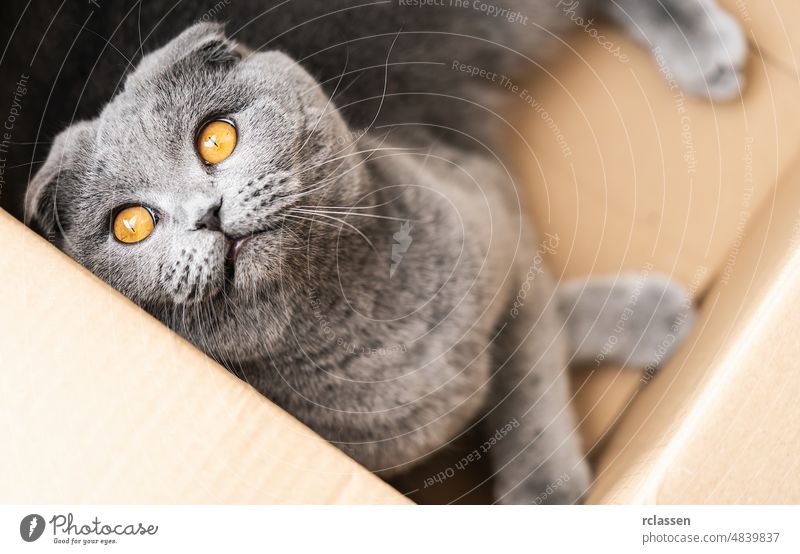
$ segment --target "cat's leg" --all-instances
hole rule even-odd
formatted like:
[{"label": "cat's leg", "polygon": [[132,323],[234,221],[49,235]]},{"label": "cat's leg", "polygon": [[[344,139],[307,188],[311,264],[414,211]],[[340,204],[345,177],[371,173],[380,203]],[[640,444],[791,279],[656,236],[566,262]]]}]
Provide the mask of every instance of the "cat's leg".
[{"label": "cat's leg", "polygon": [[688,92],[721,100],[730,99],[739,95],[743,82],[742,71],[747,55],[747,43],[745,35],[738,22],[718,5],[716,0],[609,0],[604,4],[612,18],[652,51],[664,71],[669,71],[681,87]]},{"label": "cat's leg", "polygon": [[520,289],[526,293],[518,296],[498,337],[495,346],[496,371],[492,378],[492,392],[486,431],[487,442],[480,449],[490,454],[495,476],[495,497],[498,502],[509,504],[568,504],[580,502],[591,482],[590,472],[583,453],[570,400],[565,330],[558,309],[558,301],[549,275],[535,271],[527,272],[527,277]]}]

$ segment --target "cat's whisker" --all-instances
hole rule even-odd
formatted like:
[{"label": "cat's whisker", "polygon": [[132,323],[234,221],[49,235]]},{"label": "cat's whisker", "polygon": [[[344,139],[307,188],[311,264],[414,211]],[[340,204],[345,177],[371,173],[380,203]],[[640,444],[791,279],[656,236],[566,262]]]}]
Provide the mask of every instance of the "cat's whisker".
[{"label": "cat's whisker", "polygon": [[328,108],[329,108],[346,72],[349,61],[349,50],[348,48],[346,55],[343,69],[334,88],[333,93],[329,95],[326,103],[315,123],[303,142],[297,151],[297,156],[302,152],[317,129],[322,119],[326,115]]},{"label": "cat's whisker", "polygon": [[302,198],[310,195],[336,182],[358,167],[360,167],[357,165],[339,174],[327,177],[317,182],[317,186],[313,188],[298,193],[287,195],[283,198],[290,199]]},{"label": "cat's whisker", "polygon": [[[372,242],[363,232],[353,225],[341,219],[335,217],[322,214],[315,214],[322,217],[326,217],[352,229],[362,237],[369,245],[376,254],[377,250]],[[287,213],[284,217],[290,217],[307,221],[313,223],[317,223],[330,226],[341,230],[341,226],[336,225],[325,221],[321,221],[315,218],[306,217],[292,213]]]},{"label": "cat's whisker", "polygon": [[293,211],[308,214],[333,215],[339,215],[363,217],[377,219],[397,221],[403,222],[408,221],[416,221],[412,219],[387,216],[376,214],[372,214],[356,212],[340,211],[314,210],[304,210],[296,207]]},{"label": "cat's whisker", "polygon": [[26,163],[9,166],[5,169],[15,169],[44,163],[47,160],[34,160],[36,161],[26,162]]},{"label": "cat's whisker", "polygon": [[283,244],[284,239],[288,237],[283,235],[287,235],[292,240],[298,243],[304,243],[303,239],[299,235],[286,225],[285,216],[280,225],[276,230],[278,231],[281,242],[280,247],[283,250],[300,250],[303,246],[287,246]]},{"label": "cat's whisker", "polygon": [[363,154],[372,153],[382,151],[406,151],[423,150],[422,148],[404,147],[375,147],[377,148],[364,149],[333,157],[309,166],[307,166],[297,171],[297,173],[301,173],[312,170],[317,169],[322,166],[335,161],[343,160]]},{"label": "cat's whisker", "polygon": [[367,149],[328,159],[318,165],[310,166],[297,172],[299,174],[336,160],[341,160],[340,164],[335,168],[334,173],[344,164],[344,160],[355,155],[367,153],[366,157],[354,166],[339,174],[330,175],[321,181],[318,188],[295,195],[295,197],[300,197],[307,195],[316,190],[319,190],[327,184],[326,180],[337,179],[342,177],[373,159],[375,152],[383,151],[398,150],[407,151],[418,150],[418,148],[402,147],[389,147],[385,148],[382,146],[388,136],[388,134],[381,139],[376,148]]},{"label": "cat's whisker", "polygon": [[312,194],[332,184],[334,184],[340,179],[344,178],[349,173],[357,169],[370,161],[376,161],[385,156],[379,156],[372,158],[366,158],[354,166],[351,167],[339,174],[328,176],[318,182],[316,187],[294,194],[285,196],[284,198],[301,198]]},{"label": "cat's whisker", "polygon": [[371,152],[368,156],[355,165],[338,174],[330,175],[319,181],[317,187],[291,195],[288,195],[284,198],[302,198],[324,188],[342,178],[351,172],[371,161],[380,159],[385,156],[372,157],[377,149]]},{"label": "cat's whisker", "polygon": [[295,207],[306,209],[317,209],[340,210],[364,210],[377,208],[388,205],[399,198],[402,193],[400,193],[393,198],[382,203],[368,206],[342,206],[320,205],[299,205]]},{"label": "cat's whisker", "polygon": [[[215,323],[215,319],[212,315],[210,307],[204,303],[198,308],[202,308],[203,314],[198,310],[198,316],[202,316],[201,321],[200,329],[203,330],[204,335],[208,335],[211,333],[206,333],[204,329],[212,327]],[[240,372],[244,376],[244,380],[247,381],[246,376],[242,370],[241,365],[236,372],[236,365],[233,360],[222,354],[217,354],[213,357],[229,371],[238,377]],[[234,305],[224,292],[223,287],[223,309],[228,310],[229,306]],[[238,312],[230,309],[229,313],[238,321],[240,320]],[[204,340],[209,346],[213,346],[213,340],[208,336],[204,336]],[[208,347],[206,351],[212,351]]]},{"label": "cat's whisker", "polygon": [[[340,155],[340,153],[346,149],[349,145],[346,145],[335,151],[331,157],[307,168],[312,169],[331,162],[369,152],[376,149],[380,149],[388,136],[388,132],[386,137],[385,135],[375,148],[359,150]],[[297,162],[301,160],[300,151],[296,151],[292,153],[291,159],[293,162]]]},{"label": "cat's whisker", "polygon": [[346,147],[341,148],[331,157],[319,163],[308,167],[308,169],[313,169],[334,161],[341,160],[340,166],[347,158],[368,153],[367,158],[371,155],[372,151],[383,148],[383,145],[388,137],[388,132],[376,146],[372,148],[359,150],[342,155],[339,155]]},{"label": "cat's whisker", "polygon": [[37,145],[51,145],[54,141],[12,141],[8,144],[20,146]]},{"label": "cat's whisker", "polygon": [[402,31],[400,29],[395,35],[389,48],[383,65],[384,67],[384,81],[379,104],[372,120],[364,129],[368,130],[372,129],[379,117],[383,107],[385,100],[388,87],[389,59],[399,37]]}]

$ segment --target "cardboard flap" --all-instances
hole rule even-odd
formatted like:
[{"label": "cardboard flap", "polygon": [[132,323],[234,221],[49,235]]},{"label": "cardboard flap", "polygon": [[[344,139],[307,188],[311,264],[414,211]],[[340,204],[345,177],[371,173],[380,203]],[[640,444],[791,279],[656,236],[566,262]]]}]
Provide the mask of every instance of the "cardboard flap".
[{"label": "cardboard flap", "polygon": [[4,212],[0,211],[0,299],[0,440],[5,446],[0,460],[0,501],[8,503],[398,503],[408,500],[164,326]]}]

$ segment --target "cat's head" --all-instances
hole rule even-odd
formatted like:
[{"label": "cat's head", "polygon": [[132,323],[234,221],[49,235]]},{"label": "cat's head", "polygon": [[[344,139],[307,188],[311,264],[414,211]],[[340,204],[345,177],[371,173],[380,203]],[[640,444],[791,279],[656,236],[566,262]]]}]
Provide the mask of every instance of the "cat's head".
[{"label": "cat's head", "polygon": [[48,157],[28,188],[25,215],[66,252],[132,299],[143,304],[193,304],[222,294],[249,296],[267,279],[279,278],[292,256],[301,255],[304,225],[301,205],[347,206],[357,200],[360,178],[355,146],[340,139],[348,135],[345,125],[314,79],[289,57],[277,52],[250,52],[227,38],[218,24],[195,24],[164,47],[144,57],[117,94],[95,120],[73,124],[56,138]]}]

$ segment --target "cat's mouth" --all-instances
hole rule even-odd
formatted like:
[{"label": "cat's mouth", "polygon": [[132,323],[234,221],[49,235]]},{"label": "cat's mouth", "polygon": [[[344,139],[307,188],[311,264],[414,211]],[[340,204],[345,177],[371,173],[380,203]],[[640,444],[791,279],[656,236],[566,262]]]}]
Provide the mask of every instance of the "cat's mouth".
[{"label": "cat's mouth", "polygon": [[264,228],[241,236],[235,236],[225,235],[225,252],[224,267],[225,281],[228,287],[234,285],[236,274],[236,267],[239,260],[246,252],[248,246],[255,240],[279,228],[279,225],[268,225]]},{"label": "cat's mouth", "polygon": [[226,236],[226,249],[224,266],[225,280],[228,284],[233,285],[236,271],[235,269],[236,263],[246,244],[263,232],[256,232],[244,236],[236,237],[230,237]]},{"label": "cat's mouth", "polygon": [[228,240],[228,246],[226,254],[226,263],[234,264],[244,247],[246,243],[250,241],[255,236],[262,233],[253,233],[248,235],[240,237],[230,238]]},{"label": "cat's mouth", "polygon": [[237,260],[243,251],[245,247],[249,242],[258,237],[267,234],[280,228],[280,223],[271,224],[269,222],[264,228],[239,236],[235,236],[225,235],[226,245],[226,252],[225,259],[226,265],[234,266]]},{"label": "cat's mouth", "polygon": [[226,236],[225,273],[227,278],[232,282],[235,274],[235,269],[236,263],[243,252],[247,244],[256,238],[269,232],[272,228],[268,228],[250,233],[246,235],[235,237]]}]

